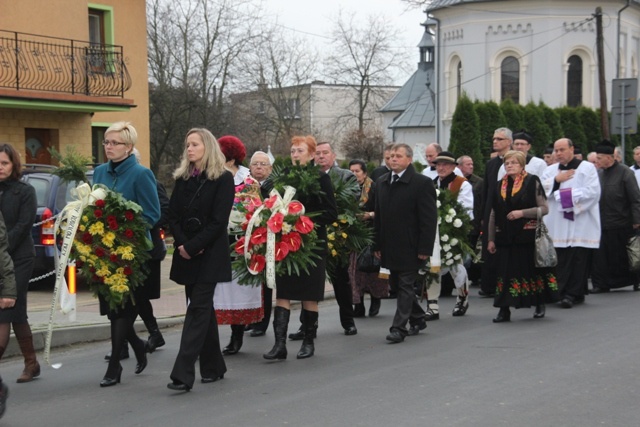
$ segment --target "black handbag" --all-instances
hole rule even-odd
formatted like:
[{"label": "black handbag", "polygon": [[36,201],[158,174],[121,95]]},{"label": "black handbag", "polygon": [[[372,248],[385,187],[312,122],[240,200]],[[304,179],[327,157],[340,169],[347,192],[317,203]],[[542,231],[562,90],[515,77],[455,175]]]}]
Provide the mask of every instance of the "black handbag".
[{"label": "black handbag", "polygon": [[371,273],[375,273],[379,272],[380,268],[380,260],[374,254],[371,246],[366,246],[363,250],[357,257],[356,267],[358,271],[362,272]]}]

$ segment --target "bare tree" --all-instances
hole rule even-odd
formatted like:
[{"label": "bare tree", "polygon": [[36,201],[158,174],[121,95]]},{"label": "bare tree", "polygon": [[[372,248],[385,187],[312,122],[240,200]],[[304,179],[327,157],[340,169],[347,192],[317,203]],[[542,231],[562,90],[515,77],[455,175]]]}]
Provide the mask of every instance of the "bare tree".
[{"label": "bare tree", "polygon": [[283,34],[282,28],[276,25],[263,31],[263,36],[254,40],[249,55],[243,56],[242,77],[246,85],[242,88],[244,92],[231,96],[237,133],[244,136],[243,142],[252,141],[256,148],[270,145],[274,152],[284,154],[288,148],[287,143],[293,135],[309,131],[308,115],[301,112],[310,108],[311,96],[309,85],[316,73],[318,61],[318,54],[305,39]]},{"label": "bare tree", "polygon": [[148,52],[151,110],[151,151],[152,167],[156,173],[162,163],[175,165],[182,150],[182,140],[187,129],[194,126],[205,126],[217,135],[227,131],[227,122],[224,104],[229,88],[233,86],[234,75],[240,66],[239,58],[246,53],[248,43],[256,37],[254,29],[261,16],[261,5],[255,0],[151,0],[147,2],[148,20]]},{"label": "bare tree", "polygon": [[354,14],[346,16],[340,11],[332,33],[332,53],[327,59],[326,67],[329,77],[337,82],[351,86],[356,93],[354,104],[350,114],[352,118],[357,119],[357,130],[362,133],[371,117],[369,112],[377,110],[376,105],[372,110],[371,105],[376,86],[391,85],[394,73],[405,66],[406,59],[404,55],[394,47],[398,42],[398,32],[388,25],[387,20],[381,15],[370,15],[362,22],[356,21]]},{"label": "bare tree", "polygon": [[434,0],[400,0],[405,3],[410,7],[416,7],[425,8],[429,6],[433,1]]}]

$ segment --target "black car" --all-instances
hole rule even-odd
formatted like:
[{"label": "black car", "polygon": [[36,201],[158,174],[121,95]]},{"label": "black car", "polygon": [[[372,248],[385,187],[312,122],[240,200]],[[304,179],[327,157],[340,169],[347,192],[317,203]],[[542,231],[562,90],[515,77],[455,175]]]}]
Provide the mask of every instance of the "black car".
[{"label": "black car", "polygon": [[[54,245],[56,241],[54,234],[54,217],[62,210],[71,199],[71,189],[76,188],[76,183],[66,183],[57,176],[52,174],[54,166],[34,164],[26,164],[23,173],[22,180],[34,187],[37,199],[37,207],[36,223],[45,223],[33,227],[32,233],[36,255],[32,278],[38,277],[47,273],[54,271],[55,264],[54,258],[55,254]],[[52,274],[31,284],[39,287],[40,283],[49,285],[54,283],[56,275]],[[87,176],[90,182],[94,171],[89,171]]]}]

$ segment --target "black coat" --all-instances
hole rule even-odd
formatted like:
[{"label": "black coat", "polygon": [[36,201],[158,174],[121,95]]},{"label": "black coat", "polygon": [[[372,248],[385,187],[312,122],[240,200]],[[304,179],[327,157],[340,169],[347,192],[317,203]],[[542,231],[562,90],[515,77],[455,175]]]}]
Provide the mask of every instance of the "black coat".
[{"label": "black coat", "polygon": [[3,215],[8,233],[9,249],[9,253],[14,261],[23,258],[35,257],[35,253],[34,244],[32,236],[32,228],[36,218],[37,206],[37,200],[34,188],[30,185],[20,181],[10,179],[0,183],[0,210]]},{"label": "black coat", "polygon": [[376,188],[374,225],[375,233],[375,242],[374,249],[382,252],[381,266],[391,270],[406,271],[417,270],[423,261],[418,259],[418,255],[432,255],[436,233],[437,215],[435,186],[429,178],[416,172],[412,165],[410,165],[396,183],[391,184],[391,173],[386,174],[379,178],[375,184]]},{"label": "black coat", "polygon": [[[169,217],[170,228],[174,238],[174,252],[170,275],[170,279],[180,284],[211,284],[230,281],[232,277],[229,244],[227,229],[230,213],[233,205],[235,190],[233,176],[230,172],[226,172],[216,180],[208,180],[202,175],[185,180],[178,178],[170,200]],[[197,218],[201,225],[194,233],[188,233],[187,220]],[[182,244],[192,259],[188,260],[180,256],[178,249]]]},{"label": "black coat", "polygon": [[495,157],[486,163],[483,186],[482,201],[483,205],[482,210],[482,217],[483,223],[482,230],[485,236],[487,235],[486,231],[488,226],[491,210],[493,206],[496,189],[498,185],[498,172],[503,163],[503,159],[499,157]]}]

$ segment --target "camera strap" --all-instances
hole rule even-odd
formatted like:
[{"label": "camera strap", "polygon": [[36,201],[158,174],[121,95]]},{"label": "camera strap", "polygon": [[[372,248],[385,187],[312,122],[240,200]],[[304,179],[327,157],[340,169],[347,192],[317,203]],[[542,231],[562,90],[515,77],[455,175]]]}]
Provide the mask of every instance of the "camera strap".
[{"label": "camera strap", "polygon": [[185,209],[185,212],[187,212],[191,206],[195,199],[198,195],[202,187],[203,187],[207,180],[206,179],[202,181],[202,182],[198,188]]}]

